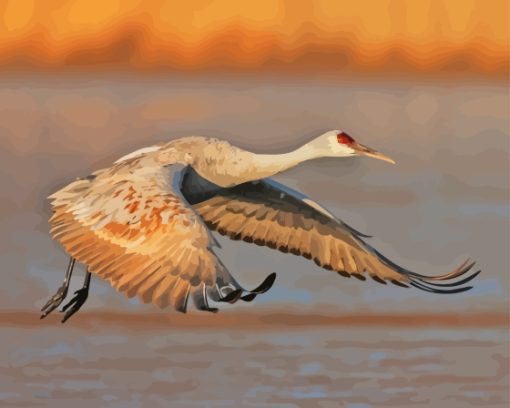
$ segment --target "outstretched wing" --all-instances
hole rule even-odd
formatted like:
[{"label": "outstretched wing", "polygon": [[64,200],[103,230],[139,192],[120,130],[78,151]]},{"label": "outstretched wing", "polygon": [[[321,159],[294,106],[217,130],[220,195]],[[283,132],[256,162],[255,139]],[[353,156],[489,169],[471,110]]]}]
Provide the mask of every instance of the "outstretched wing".
[{"label": "outstretched wing", "polygon": [[130,297],[137,295],[144,302],[151,302],[160,308],[170,304],[180,311],[185,311],[190,291],[194,298],[201,299],[201,294],[214,287],[218,276],[222,276],[224,281],[228,281],[229,275],[212,251],[214,240],[201,219],[188,204],[179,192],[182,166],[173,165],[164,168],[156,166],[132,171],[103,171],[74,182],[51,196],[54,214],[50,220],[52,226],[51,233],[74,259],[87,265],[89,270],[107,280],[116,288]]},{"label": "outstretched wing", "polygon": [[[379,283],[391,282],[396,285],[406,287],[410,285],[423,290],[436,293],[454,293],[469,290],[471,286],[461,286],[475,277],[480,271],[458,281],[451,281],[469,271],[474,264],[466,262],[456,270],[446,275],[432,277],[418,274],[407,270],[393,263],[365,242],[362,238],[367,237],[351,228],[322,207],[305,196],[272,180],[265,179],[260,181],[247,183],[232,188],[216,190],[213,194],[208,194],[206,187],[203,194],[191,196],[190,201],[197,212],[210,228],[235,240],[242,240],[312,259],[318,265],[326,269],[333,270],[346,277],[353,276],[363,281],[369,276]],[[203,180],[198,182],[194,175],[194,185],[204,184]],[[436,283],[439,281],[449,281],[445,283]]]}]

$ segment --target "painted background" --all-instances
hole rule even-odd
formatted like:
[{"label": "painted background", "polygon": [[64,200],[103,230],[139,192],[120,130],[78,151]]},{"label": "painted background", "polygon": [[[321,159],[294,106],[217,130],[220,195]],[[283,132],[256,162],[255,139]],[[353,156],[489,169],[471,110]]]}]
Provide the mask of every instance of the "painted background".
[{"label": "painted background", "polygon": [[[6,1],[0,3],[0,258],[2,269],[0,305],[1,336],[0,401],[7,406],[90,404],[94,406],[241,406],[454,406],[504,406],[508,403],[509,189],[509,6],[507,1],[339,1],[204,2],[110,1]],[[448,272],[470,255],[483,270],[471,292],[447,297],[343,278],[300,258],[222,239],[222,259],[244,285],[253,287],[271,270],[279,274],[274,288],[251,304],[224,308],[218,316],[190,313],[184,317],[126,300],[106,284],[94,278],[88,303],[63,327],[54,315],[40,322],[37,311],[62,281],[67,260],[62,250],[48,235],[49,206],[45,197],[74,178],[84,176],[135,149],[159,141],[192,134],[219,137],[258,152],[286,152],[325,130],[341,128],[362,142],[386,153],[397,160],[396,166],[364,158],[322,160],[306,163],[276,178],[318,200],[355,228],[374,236],[371,243],[392,260],[418,272],[432,274]],[[71,287],[81,286],[79,269]]]}]

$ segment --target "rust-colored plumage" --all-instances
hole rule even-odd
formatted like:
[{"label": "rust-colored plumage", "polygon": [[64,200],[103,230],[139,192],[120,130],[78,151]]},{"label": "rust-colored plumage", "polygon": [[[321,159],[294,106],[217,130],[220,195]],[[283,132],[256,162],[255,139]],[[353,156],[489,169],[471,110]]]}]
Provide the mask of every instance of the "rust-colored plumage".
[{"label": "rust-colored plumage", "polygon": [[92,177],[75,181],[49,198],[53,200],[54,214],[50,220],[52,227],[51,232],[69,254],[78,261],[87,265],[90,271],[107,280],[118,290],[130,297],[137,295],[143,302],[151,302],[159,307],[171,305],[178,309],[184,309],[189,293],[201,285],[212,286],[215,282],[215,271],[217,264],[215,256],[209,249],[212,243],[207,229],[196,213],[182,201],[178,193],[173,191],[171,184],[171,171],[151,160],[142,160],[138,158],[119,163],[111,169],[98,172]]}]

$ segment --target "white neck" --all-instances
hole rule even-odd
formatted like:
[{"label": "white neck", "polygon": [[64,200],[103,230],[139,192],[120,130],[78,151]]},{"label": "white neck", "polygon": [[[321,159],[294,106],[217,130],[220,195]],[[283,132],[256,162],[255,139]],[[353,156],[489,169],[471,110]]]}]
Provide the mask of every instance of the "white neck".
[{"label": "white neck", "polygon": [[254,166],[253,173],[249,175],[250,180],[254,180],[269,177],[294,167],[303,162],[325,156],[311,144],[305,144],[305,145],[291,152],[282,154],[254,154],[254,159],[256,166]]}]

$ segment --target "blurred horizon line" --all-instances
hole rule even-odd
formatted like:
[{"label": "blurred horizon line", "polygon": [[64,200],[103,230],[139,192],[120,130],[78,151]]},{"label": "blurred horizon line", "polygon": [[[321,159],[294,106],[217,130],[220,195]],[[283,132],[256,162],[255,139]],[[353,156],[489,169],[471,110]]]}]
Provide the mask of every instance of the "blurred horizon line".
[{"label": "blurred horizon line", "polygon": [[296,83],[307,81],[322,83],[345,83],[358,82],[377,83],[386,82],[422,84],[467,84],[473,81],[477,84],[495,85],[510,84],[510,64],[508,74],[484,75],[480,73],[444,71],[434,73],[428,72],[415,72],[408,70],[396,71],[370,71],[354,72],[350,70],[336,72],[304,71],[290,73],[283,70],[250,70],[234,68],[228,69],[204,69],[182,70],[151,68],[135,70],[125,66],[115,65],[78,66],[55,68],[40,68],[36,69],[32,66],[16,65],[1,65],[0,80],[5,79],[48,78],[46,79],[67,77],[72,78],[87,78],[91,80],[110,80],[114,78],[118,80],[125,80],[154,81],[192,78],[223,81],[232,79],[274,81]]},{"label": "blurred horizon line", "polygon": [[[194,311],[188,314],[179,314],[175,312],[135,312],[96,310],[82,312],[67,323],[67,325],[88,327],[100,324],[117,325],[125,327],[134,326],[143,326],[153,328],[178,327],[208,328],[215,327],[245,328],[249,327],[266,328],[277,326],[288,327],[323,326],[392,327],[422,327],[426,326],[443,327],[510,327],[510,313],[495,311],[460,314],[449,313],[445,314],[439,313],[347,313],[337,314],[329,313],[321,314],[310,310],[299,313],[280,312],[263,307],[258,313],[254,311],[221,311],[217,314]],[[42,322],[38,311],[16,310],[4,310],[0,311],[0,326],[36,326],[60,323],[61,316],[57,313],[51,314]]]}]

